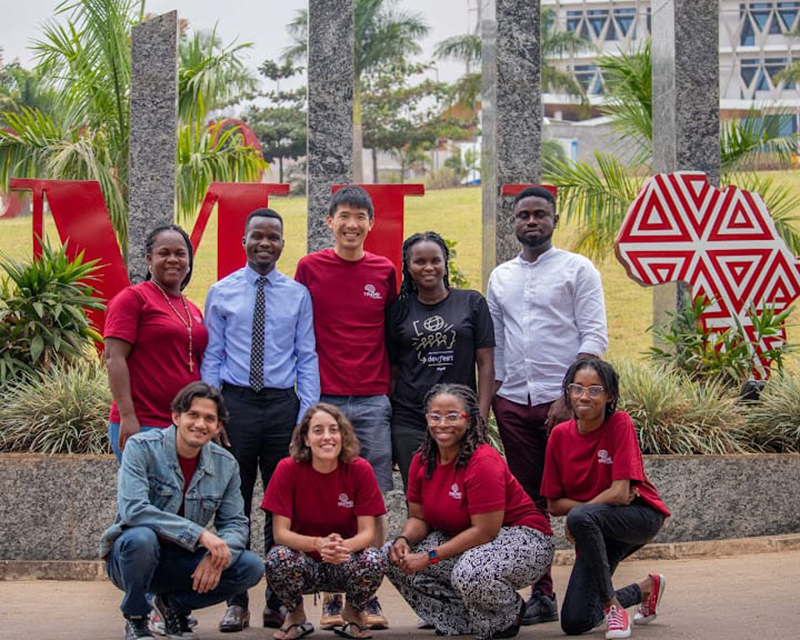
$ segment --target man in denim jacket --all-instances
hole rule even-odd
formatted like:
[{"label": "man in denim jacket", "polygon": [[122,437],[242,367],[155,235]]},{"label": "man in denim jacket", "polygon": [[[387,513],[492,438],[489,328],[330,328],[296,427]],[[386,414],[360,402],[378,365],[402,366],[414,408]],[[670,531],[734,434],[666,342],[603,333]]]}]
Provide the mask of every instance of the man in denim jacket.
[{"label": "man in denim jacket", "polygon": [[[192,634],[187,619],[191,610],[215,604],[258,583],[264,572],[263,562],[256,554],[245,550],[249,524],[244,514],[238,465],[232,455],[211,441],[222,429],[228,414],[221,395],[214,387],[202,382],[193,382],[180,391],[172,403],[173,427],[138,434],[129,440],[124,452],[118,478],[118,510],[115,522],[102,536],[100,548],[101,556],[107,560],[107,572],[112,582],[126,593],[120,606],[126,621],[125,639],[130,640],[151,638],[147,621],[151,606],[145,594],[156,594],[152,604],[162,616],[167,635],[174,638]],[[216,533],[204,528],[213,520]]]}]

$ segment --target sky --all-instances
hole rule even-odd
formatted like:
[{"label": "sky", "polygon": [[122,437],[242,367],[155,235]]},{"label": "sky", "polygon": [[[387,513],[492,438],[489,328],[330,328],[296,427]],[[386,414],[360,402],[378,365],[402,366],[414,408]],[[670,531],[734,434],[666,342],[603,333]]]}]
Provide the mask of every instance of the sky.
[{"label": "sky", "polygon": [[[209,30],[216,24],[218,33],[226,45],[234,40],[253,43],[253,48],[242,54],[245,64],[255,70],[263,60],[278,58],[289,43],[284,27],[292,18],[296,10],[307,6],[307,0],[147,0],[146,12],[158,14],[177,9],[180,18],[186,18],[194,29]],[[63,0],[0,0],[2,4],[0,27],[0,44],[3,48],[5,63],[11,62],[17,57],[27,68],[34,65],[34,57],[28,46],[41,32],[41,25],[53,18],[55,9]],[[436,43],[450,36],[467,32],[475,24],[476,12],[468,10],[482,0],[397,0],[400,7],[423,16],[431,28],[430,35],[421,43],[426,52],[423,58],[430,59],[432,50]],[[462,64],[451,62],[438,62],[439,79],[451,81],[463,73]]]}]

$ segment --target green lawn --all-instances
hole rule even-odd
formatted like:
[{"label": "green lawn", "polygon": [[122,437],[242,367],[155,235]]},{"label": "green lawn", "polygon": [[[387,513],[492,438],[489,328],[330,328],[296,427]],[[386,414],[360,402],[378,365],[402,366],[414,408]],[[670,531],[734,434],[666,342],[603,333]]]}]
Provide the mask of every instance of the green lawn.
[{"label": "green lawn", "polygon": [[[424,197],[406,197],[406,235],[432,229],[457,242],[458,264],[475,288],[480,288],[480,235],[481,221],[480,206],[481,196],[479,188],[429,191]],[[638,356],[649,346],[651,339],[647,329],[652,322],[652,293],[628,278],[624,268],[611,256],[597,264],[603,276],[608,316],[610,346],[608,355],[612,357]],[[306,199],[302,198],[272,198],[271,205],[284,216],[286,248],[279,264],[280,271],[292,275],[299,259],[305,252],[306,222]],[[195,274],[187,293],[192,300],[202,307],[206,291],[216,278],[216,217],[212,216],[196,258]],[[31,256],[31,219],[0,221],[0,254],[20,259]],[[800,172],[775,174],[776,180],[800,190]],[[554,239],[555,245],[569,249],[570,228],[558,229]],[[789,330],[790,342],[800,342],[800,330],[793,326]],[[55,237],[54,224],[48,219],[46,228],[48,236]],[[800,363],[800,357],[794,356],[794,368]],[[186,228],[191,232],[191,223]]]}]

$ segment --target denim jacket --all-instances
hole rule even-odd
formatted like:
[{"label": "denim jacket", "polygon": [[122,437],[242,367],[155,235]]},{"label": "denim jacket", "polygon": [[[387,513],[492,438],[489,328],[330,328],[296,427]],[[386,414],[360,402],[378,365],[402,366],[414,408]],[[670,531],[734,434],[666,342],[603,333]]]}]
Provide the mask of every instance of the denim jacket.
[{"label": "denim jacket", "polygon": [[118,475],[118,509],[114,524],[103,534],[100,543],[100,556],[104,558],[125,528],[143,526],[153,529],[157,535],[191,551],[196,549],[198,539],[206,526],[213,520],[217,535],[227,543],[231,553],[231,566],[237,559],[247,543],[249,522],[244,513],[244,504],[240,488],[240,476],[238,464],[231,454],[214,443],[208,443],[201,449],[196,469],[185,496],[184,516],[177,515],[183,501],[184,480],[176,452],[176,429],[174,425],[166,429],[151,430],[134,436],[127,441]]}]

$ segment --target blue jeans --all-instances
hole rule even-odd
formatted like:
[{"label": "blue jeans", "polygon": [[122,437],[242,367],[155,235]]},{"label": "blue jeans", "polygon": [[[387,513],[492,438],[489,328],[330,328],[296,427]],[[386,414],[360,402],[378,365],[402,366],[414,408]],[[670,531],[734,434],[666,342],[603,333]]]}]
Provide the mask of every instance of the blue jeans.
[{"label": "blue jeans", "polygon": [[[108,436],[114,454],[118,462],[121,462],[122,452],[119,448],[119,439],[120,423],[109,422]],[[147,426],[141,426],[141,433],[149,430],[162,428],[163,427]]]},{"label": "blue jeans", "polygon": [[107,574],[114,585],[125,592],[120,609],[125,616],[146,616],[152,608],[146,597],[147,593],[157,594],[168,593],[170,603],[178,612],[187,614],[193,610],[214,605],[257,584],[264,574],[264,563],[254,552],[243,551],[235,562],[223,571],[219,583],[215,589],[206,593],[198,593],[192,589],[192,575],[200,561],[207,555],[206,549],[198,548],[194,553],[172,544],[161,544],[158,537],[153,530],[147,527],[132,527],[124,531],[116,540],[107,557]]},{"label": "blue jeans", "polygon": [[387,395],[366,396],[348,396],[322,395],[319,401],[334,405],[343,411],[350,421],[361,445],[361,454],[373,467],[380,490],[384,493],[393,489],[391,426],[391,405]]}]

